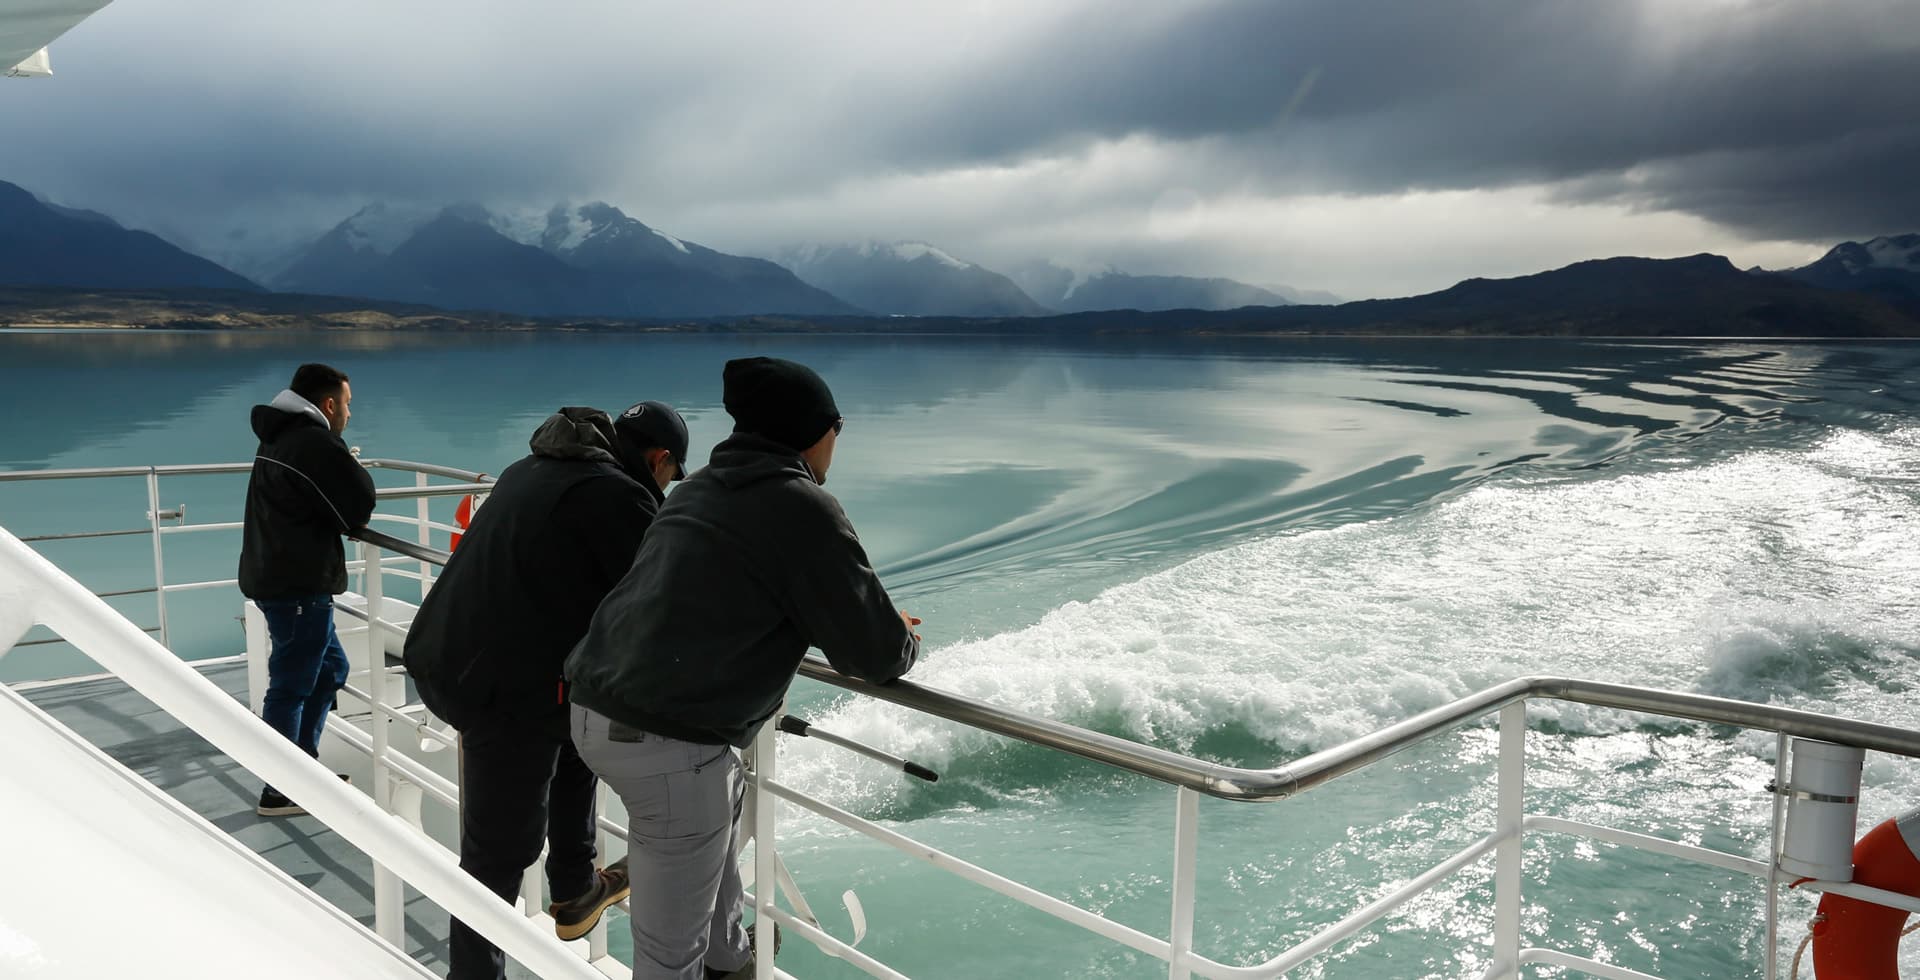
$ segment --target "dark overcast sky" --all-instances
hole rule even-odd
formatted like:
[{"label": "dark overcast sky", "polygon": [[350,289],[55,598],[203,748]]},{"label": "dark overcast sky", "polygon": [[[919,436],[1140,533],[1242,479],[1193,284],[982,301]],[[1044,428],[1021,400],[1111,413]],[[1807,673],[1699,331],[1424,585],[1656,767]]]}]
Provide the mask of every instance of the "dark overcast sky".
[{"label": "dark overcast sky", "polygon": [[1517,275],[1597,255],[1725,252],[1743,264],[1798,265],[1836,240],[1920,229],[1920,4],[1907,0],[1278,0],[717,2],[370,3],[286,4],[241,0],[117,0],[53,46],[55,78],[0,84],[0,176],[65,204],[95,208],[223,258],[282,248],[375,200],[526,207],[601,198],[677,236],[752,255],[807,240],[920,239],[996,268],[1042,257],[1080,268],[1217,275],[1366,296],[1433,290],[1470,275]]}]

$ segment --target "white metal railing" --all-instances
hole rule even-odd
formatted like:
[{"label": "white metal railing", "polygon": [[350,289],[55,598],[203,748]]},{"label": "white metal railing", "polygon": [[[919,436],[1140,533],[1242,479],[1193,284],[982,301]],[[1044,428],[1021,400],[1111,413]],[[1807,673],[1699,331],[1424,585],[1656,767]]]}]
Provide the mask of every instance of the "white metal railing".
[{"label": "white metal railing", "polygon": [[[1521,854],[1528,831],[1570,834],[1703,865],[1745,873],[1765,880],[1768,887],[1768,978],[1775,975],[1777,940],[1775,905],[1778,886],[1793,879],[1764,862],[1729,853],[1601,826],[1524,812],[1525,700],[1500,706],[1500,743],[1495,831],[1353,913],[1262,963],[1242,967],[1218,962],[1191,949],[1199,790],[1178,787],[1173,864],[1173,917],[1168,939],[1149,935],[1000,876],[774,781],[769,774],[756,772],[755,791],[783,799],[913,857],[1077,927],[1168,962],[1170,978],[1197,974],[1222,980],[1252,980],[1281,976],[1366,929],[1379,919],[1491,854],[1495,859],[1494,958],[1484,978],[1517,977],[1520,966],[1536,963],[1572,967],[1596,976],[1623,978],[1647,976],[1563,951],[1521,946]],[[1797,886],[1810,891],[1827,891],[1920,913],[1920,899],[1846,882],[1804,881]],[[851,947],[829,936],[802,931],[825,949],[845,955]],[[756,913],[787,924],[797,921],[791,913],[765,907],[766,895]],[[768,758],[770,734],[763,732],[759,753]],[[1779,737],[1779,759],[1786,759],[1786,736]],[[1777,811],[1773,836],[1776,859],[1779,836]],[[756,829],[772,836],[770,822]],[[1785,783],[1784,767],[1777,780]]]},{"label": "white metal railing", "polygon": [[[187,523],[187,504],[162,507],[162,479],[172,477],[250,474],[253,463],[233,463],[0,471],[0,484],[68,480],[139,479],[144,486],[146,527],[62,532],[23,536],[19,539],[30,544],[138,536],[149,537],[153,586],[95,592],[102,598],[152,594],[155,598],[156,625],[149,628],[171,650],[172,634],[167,597],[175,593],[238,586],[237,578],[167,582],[164,539],[175,535],[238,531],[244,526],[240,521]],[[414,486],[376,489],[376,501],[415,501],[414,514],[374,513],[372,522],[415,527],[419,545],[431,547],[434,532],[458,534],[461,528],[430,519],[430,498],[473,494],[483,497],[491,489],[492,479],[487,474],[434,464],[372,457],[361,461],[366,468],[414,474]],[[435,565],[418,560],[414,571],[402,575],[419,582],[422,596],[431,588]],[[363,564],[350,561],[349,573],[364,574]],[[53,644],[59,640],[37,640],[20,644],[26,646]],[[443,477],[457,482],[433,484],[430,477]],[[396,565],[409,560],[394,559]]]},{"label": "white metal railing", "polygon": [[411,884],[433,901],[471,925],[514,958],[545,976],[601,980],[601,973],[460,871],[444,851],[383,806],[378,809],[217,687],[19,540],[0,528],[0,655],[34,625],[51,629],[249,771],[292,796],[343,839],[373,858],[380,873]]},{"label": "white metal railing", "polygon": [[[1527,946],[1521,919],[1524,842],[1530,833],[1573,835],[1762,879],[1767,891],[1766,977],[1774,978],[1778,961],[1777,894],[1786,877],[1777,867],[1783,806],[1775,795],[1767,861],[1525,810],[1527,704],[1534,699],[1559,700],[1776,733],[1777,785],[1785,785],[1789,737],[1809,738],[1920,758],[1920,732],[1739,701],[1557,677],[1519,678],[1279,767],[1262,770],[1224,766],[903,682],[880,686],[845,678],[811,657],[801,670],[814,679],[957,723],[1109,765],[1171,786],[1175,792],[1171,917],[1165,934],[1148,934],[993,872],[778,782],[774,724],[767,725],[747,759],[750,783],[745,826],[754,841],[777,841],[776,800],[800,807],[918,860],[1080,929],[1163,961],[1171,978],[1200,976],[1237,980],[1278,977],[1340,944],[1461,870],[1492,858],[1494,883],[1489,978],[1515,978],[1526,964],[1552,965],[1602,977],[1639,978],[1645,975],[1565,951]],[[1225,964],[1193,948],[1200,796],[1253,803],[1289,798],[1487,716],[1497,716],[1499,742],[1494,824],[1489,834],[1277,955],[1254,965]],[[381,491],[383,498],[417,499],[415,515],[379,515],[383,521],[417,528],[414,542],[378,533],[363,534],[355,568],[365,572],[366,609],[341,611],[365,621],[370,659],[363,683],[346,692],[367,707],[370,731],[342,723],[328,729],[374,760],[376,805],[418,827],[423,802],[457,809],[458,787],[395,744],[390,727],[414,736],[399,742],[448,741],[419,705],[408,705],[380,655],[385,635],[406,630],[386,610],[385,577],[417,579],[425,589],[447,556],[430,547],[432,530],[454,530],[426,519],[425,496],[484,488],[481,475],[418,464],[370,461],[416,472],[416,487]],[[747,877],[758,923],[773,922],[874,977],[902,975],[821,928],[774,847],[755,845]],[[406,869],[383,862],[376,883],[376,927],[382,936],[398,936],[402,925],[399,881]],[[1816,881],[1796,885],[1919,912],[1920,899],[1847,883]],[[86,472],[86,476],[209,472],[207,466]],[[168,590],[158,544],[164,534],[187,528],[155,528],[156,588]],[[771,942],[760,944],[759,977],[774,977]],[[624,838],[624,828],[602,816],[603,844]],[[608,972],[604,934],[595,934],[592,957]],[[468,480],[450,487],[426,485],[429,474]],[[538,905],[537,878],[529,874],[528,915]],[[149,482],[149,499],[157,506],[157,485]]]},{"label": "white metal railing", "polygon": [[[1777,869],[1784,798],[1772,795],[1770,861],[1525,811],[1526,705],[1533,699],[1561,700],[1776,732],[1776,785],[1785,785],[1789,738],[1796,735],[1920,758],[1920,732],[1760,704],[1552,676],[1517,679],[1276,769],[1254,770],[1218,765],[900,681],[878,686],[844,677],[812,657],[802,671],[818,680],[974,727],[1108,764],[1172,785],[1176,791],[1171,920],[1165,937],[1150,935],[980,867],[776,781],[775,723],[764,726],[749,758],[748,832],[754,841],[777,841],[774,800],[785,800],[898,851],[1076,927],[1164,961],[1175,980],[1196,974],[1221,980],[1260,980],[1283,975],[1348,939],[1454,874],[1491,856],[1494,867],[1493,956],[1485,978],[1517,978],[1523,965],[1554,965],[1608,978],[1644,978],[1642,974],[1561,950],[1525,946],[1521,920],[1524,843],[1528,832],[1569,834],[1761,878],[1767,887],[1767,978],[1776,976],[1778,887],[1792,878]],[[1495,826],[1490,834],[1298,944],[1258,964],[1235,967],[1192,949],[1200,795],[1251,803],[1294,796],[1494,713],[1499,732]],[[877,978],[903,976],[820,927],[774,847],[756,846],[749,878],[757,922],[775,922]],[[1920,899],[1845,882],[1801,881],[1795,885],[1920,912]],[[445,559],[381,534],[367,538],[423,560]],[[760,944],[762,977],[773,977],[770,943]],[[787,897],[790,908],[779,908],[776,895]]]}]

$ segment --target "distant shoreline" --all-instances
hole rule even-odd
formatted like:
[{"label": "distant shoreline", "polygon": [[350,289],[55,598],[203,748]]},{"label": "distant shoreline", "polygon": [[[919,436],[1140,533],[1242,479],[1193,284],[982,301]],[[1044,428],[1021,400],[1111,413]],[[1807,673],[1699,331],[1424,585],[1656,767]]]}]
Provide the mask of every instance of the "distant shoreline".
[{"label": "distant shoreline", "polygon": [[1412,341],[1513,341],[1596,342],[1653,344],[1746,343],[1920,343],[1920,336],[1723,335],[1571,334],[1428,333],[1266,331],[1237,333],[1216,332],[1042,333],[823,331],[708,329],[629,330],[532,327],[486,329],[468,331],[402,327],[379,330],[332,327],[301,327],[212,329],[138,325],[62,324],[0,324],[0,336],[82,334],[231,337],[289,337],[319,334],[342,336],[484,336],[488,335],[590,337],[630,336],[647,333],[692,337],[724,335],[759,337],[865,338],[894,340],[991,339],[1052,343],[1108,341],[1254,341],[1297,342],[1327,340]]},{"label": "distant shoreline", "polygon": [[27,322],[0,324],[0,330],[19,332],[36,332],[70,330],[113,331],[142,330],[151,329],[140,324],[112,323],[52,322],[42,323]]},{"label": "distant shoreline", "polygon": [[66,330],[258,333],[309,331],[376,333],[758,334],[796,336],[946,336],[1074,339],[1112,337],[1512,337],[1644,339],[1737,338],[1855,339],[1920,337],[1920,303],[1742,272],[1717,257],[1671,260],[1603,260],[1513,280],[1471,280],[1437,294],[1331,305],[1252,306],[1229,310],[1120,310],[1027,317],[915,317],[763,314],[677,318],[533,316],[482,311],[450,311],[414,304],[349,297],[207,289],[105,289],[0,286],[0,330],[62,331]]}]

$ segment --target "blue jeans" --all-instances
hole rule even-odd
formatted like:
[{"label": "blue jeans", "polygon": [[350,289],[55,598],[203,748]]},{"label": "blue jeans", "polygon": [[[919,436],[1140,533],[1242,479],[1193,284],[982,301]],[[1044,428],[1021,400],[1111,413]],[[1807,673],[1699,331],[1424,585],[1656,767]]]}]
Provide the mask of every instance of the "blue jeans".
[{"label": "blue jeans", "polygon": [[255,601],[267,621],[272,647],[267,666],[268,682],[262,709],[262,720],[310,755],[317,757],[320,738],[337,692],[344,686],[350,667],[334,628],[332,595],[318,595],[298,599]]}]

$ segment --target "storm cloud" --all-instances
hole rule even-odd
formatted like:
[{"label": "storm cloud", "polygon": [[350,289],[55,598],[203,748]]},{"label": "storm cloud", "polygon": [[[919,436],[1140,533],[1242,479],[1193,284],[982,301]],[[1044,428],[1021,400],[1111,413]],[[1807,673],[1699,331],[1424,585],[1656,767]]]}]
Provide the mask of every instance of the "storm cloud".
[{"label": "storm cloud", "polygon": [[1465,275],[1512,275],[1600,254],[1726,251],[1743,263],[1805,262],[1835,240],[1920,229],[1920,191],[1911,177],[1920,147],[1920,6],[1901,0],[1383,0],[1379,2],[1107,2],[565,3],[474,8],[450,3],[284,5],[237,2],[117,0],[54,46],[55,78],[0,86],[0,132],[11,146],[0,176],[71,205],[94,207],[231,261],[286,246],[374,200],[531,206],[597,197],[679,236],[758,255],[798,240],[916,237],[993,266],[1039,259],[1149,273],[1206,274],[1370,296],[1438,287]]}]

